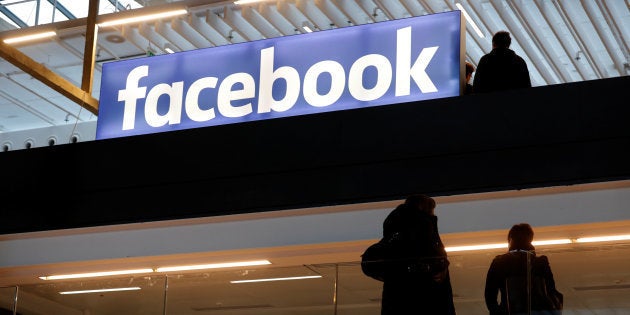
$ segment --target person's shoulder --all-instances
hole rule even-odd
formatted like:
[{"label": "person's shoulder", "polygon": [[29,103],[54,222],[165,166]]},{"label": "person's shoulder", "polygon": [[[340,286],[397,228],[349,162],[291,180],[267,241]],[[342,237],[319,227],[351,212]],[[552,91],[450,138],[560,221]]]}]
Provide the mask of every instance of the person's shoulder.
[{"label": "person's shoulder", "polygon": [[545,255],[539,255],[541,256],[536,256],[536,259],[539,263],[544,264],[549,264],[549,260],[547,256]]},{"label": "person's shoulder", "polygon": [[499,263],[507,260],[511,258],[511,255],[509,253],[506,253],[497,255],[493,258],[493,262],[495,262]]}]

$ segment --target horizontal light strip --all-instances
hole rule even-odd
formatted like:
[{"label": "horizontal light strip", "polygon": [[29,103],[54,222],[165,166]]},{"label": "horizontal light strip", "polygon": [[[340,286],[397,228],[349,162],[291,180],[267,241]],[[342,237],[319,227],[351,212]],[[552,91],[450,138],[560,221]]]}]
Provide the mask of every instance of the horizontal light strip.
[{"label": "horizontal light strip", "polygon": [[218,263],[211,264],[193,265],[181,266],[163,267],[157,268],[155,272],[159,272],[182,271],[189,270],[212,269],[220,268],[237,267],[251,266],[264,265],[268,265],[272,263],[267,260],[257,260],[255,261],[246,261],[238,262]]},{"label": "horizontal light strip", "polygon": [[64,295],[75,294],[81,294],[94,293],[107,292],[126,291],[139,290],[142,288],[138,287],[123,287],[125,288],[120,288],[100,289],[91,290],[73,291],[68,291],[60,292],[58,293]]},{"label": "horizontal light strip", "polygon": [[[588,237],[573,239],[566,238],[564,239],[556,239],[537,241],[533,241],[531,245],[538,246],[559,245],[563,244],[582,243],[602,242],[613,241],[619,241],[630,240],[630,234],[625,235],[602,236],[596,237]],[[447,247],[444,249],[448,252],[468,251],[490,249],[508,248],[508,243],[495,243],[493,244],[481,244],[477,245],[457,246],[453,246]]]},{"label": "horizontal light strip", "polygon": [[120,19],[98,23],[98,27],[104,27],[117,25],[134,23],[163,18],[174,16],[181,15],[188,13],[188,11],[184,9],[175,10],[159,13],[139,16],[127,18]]},{"label": "horizontal light strip", "polygon": [[464,14],[466,21],[466,22],[470,23],[471,26],[480,38],[484,38],[484,35],[478,27],[474,21],[469,15],[468,13],[460,3],[455,3],[456,7]]},{"label": "horizontal light strip", "polygon": [[478,245],[458,246],[447,247],[444,249],[448,252],[467,251],[477,250],[490,249],[508,248],[508,244],[506,243],[499,243],[497,244],[482,244]]},{"label": "horizontal light strip", "polygon": [[264,1],[265,0],[237,0],[239,1],[235,1],[234,4],[237,5],[247,4],[259,2]]},{"label": "horizontal light strip", "polygon": [[11,44],[21,42],[33,40],[46,38],[54,36],[56,36],[56,32],[52,31],[47,31],[49,32],[45,32],[34,34],[22,36],[11,38],[4,39],[3,42],[7,44]]},{"label": "horizontal light strip", "polygon": [[616,235],[610,236],[590,237],[579,238],[575,240],[578,243],[601,242],[613,241],[630,240],[630,234],[626,235]]},{"label": "horizontal light strip", "polygon": [[260,279],[242,280],[238,280],[230,281],[230,283],[242,283],[261,282],[276,281],[297,280],[318,278],[319,278],[323,277],[320,275],[317,275],[313,276],[301,276],[293,277],[273,278]]},{"label": "horizontal light strip", "polygon": [[38,278],[44,280],[52,280],[69,279],[82,278],[97,277],[119,275],[137,274],[144,273],[152,273],[154,269],[146,268],[144,269],[123,270],[113,271],[97,272],[87,273],[73,274],[61,275],[43,276]]},{"label": "horizontal light strip", "polygon": [[531,243],[535,246],[555,245],[565,244],[569,244],[573,242],[572,241],[571,239],[556,239],[552,240],[534,241]]}]

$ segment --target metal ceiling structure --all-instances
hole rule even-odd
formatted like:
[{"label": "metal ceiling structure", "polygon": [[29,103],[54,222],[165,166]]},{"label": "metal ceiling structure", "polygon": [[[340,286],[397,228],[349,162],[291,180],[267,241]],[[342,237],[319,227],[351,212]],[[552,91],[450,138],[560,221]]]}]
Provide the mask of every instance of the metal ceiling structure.
[{"label": "metal ceiling structure", "polygon": [[[630,2],[626,0],[354,0],[271,0],[239,5],[230,1],[170,0],[149,0],[123,5],[123,1],[101,0],[98,21],[119,16],[138,15],[173,9],[186,8],[186,15],[98,29],[92,96],[99,99],[101,65],[106,62],[184,51],[305,33],[304,25],[318,31],[449,11],[463,8],[468,16],[466,26],[466,59],[475,65],[482,55],[490,51],[492,34],[502,29],[512,33],[512,47],[528,64],[533,87],[630,75]],[[44,84],[4,59],[0,59],[0,145],[6,150],[24,148],[23,143],[13,135],[18,134],[35,146],[50,145],[31,135],[44,132],[44,137],[55,133],[60,143],[69,141],[67,136],[57,134],[82,124],[95,125],[98,116]],[[19,51],[77,86],[81,87],[87,22],[87,11],[72,12],[60,1],[42,0],[8,1],[0,1],[0,13],[10,17],[12,11],[9,1],[49,7],[47,14],[37,14],[39,20],[53,22],[32,27],[18,27],[32,25],[32,20],[17,22],[18,14],[13,14],[13,21],[0,20],[0,39],[46,30],[55,30],[56,36],[43,40],[13,44]],[[82,141],[93,140],[94,134],[82,136]]]}]

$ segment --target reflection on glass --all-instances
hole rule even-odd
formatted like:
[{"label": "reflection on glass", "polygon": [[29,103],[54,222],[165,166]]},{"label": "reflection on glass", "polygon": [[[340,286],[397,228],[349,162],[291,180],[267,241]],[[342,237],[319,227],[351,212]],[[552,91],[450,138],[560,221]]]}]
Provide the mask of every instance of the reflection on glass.
[{"label": "reflection on glass", "polygon": [[14,310],[17,291],[17,287],[0,287],[0,314],[13,314]]},{"label": "reflection on glass", "polygon": [[[334,273],[326,273],[326,269],[310,266],[297,266],[280,268],[258,268],[189,274],[169,275],[167,302],[167,314],[197,314],[208,313],[231,314],[254,314],[258,315],[275,314],[294,314],[298,312],[302,314],[333,314]],[[238,281],[276,278],[286,278],[281,281],[248,282],[232,283]],[[287,280],[285,279],[298,277],[310,277],[302,279]]]},{"label": "reflection on glass", "polygon": [[[24,315],[52,314],[79,315],[108,315],[131,314],[163,314],[163,304],[165,292],[165,282],[166,276],[150,276],[115,278],[103,279],[62,281],[48,282],[44,284],[21,286],[17,307],[17,313]],[[139,288],[133,290],[113,291],[117,289],[131,288]],[[71,291],[78,294],[65,294]]]},{"label": "reflection on glass", "polygon": [[[74,315],[165,314],[190,315],[217,314],[226,315],[276,315],[280,314],[295,315],[380,315],[382,283],[366,276],[362,272],[359,261],[284,267],[264,266],[169,273],[154,276],[116,277],[48,281],[42,284],[20,286],[16,313],[23,315],[50,315],[55,314]],[[591,314],[630,314],[630,248],[629,244],[574,243],[536,249],[539,255],[547,255],[552,265],[557,288],[564,294],[564,315]],[[449,253],[451,281],[453,288],[455,307],[458,315],[488,314],[483,294],[487,270],[494,256],[504,253],[505,249]],[[15,291],[14,287],[0,288],[0,314],[11,314]],[[140,288],[125,291],[64,294],[60,292],[112,289],[117,288]],[[281,281],[247,282],[233,282],[276,278],[285,278]]]}]

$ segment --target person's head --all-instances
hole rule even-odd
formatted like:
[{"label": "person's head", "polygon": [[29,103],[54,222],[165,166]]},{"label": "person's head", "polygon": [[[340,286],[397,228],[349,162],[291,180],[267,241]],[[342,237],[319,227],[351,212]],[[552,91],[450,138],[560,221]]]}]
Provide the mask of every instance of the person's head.
[{"label": "person's head", "polygon": [[508,241],[510,250],[516,249],[533,250],[532,242],[534,237],[534,232],[531,226],[527,223],[520,223],[512,226],[508,234]]},{"label": "person's head", "polygon": [[417,209],[428,214],[433,215],[435,207],[436,207],[436,203],[434,199],[428,196],[421,194],[415,194],[407,197],[405,201],[405,204],[414,209]]},{"label": "person's head", "polygon": [[493,35],[492,42],[493,48],[509,48],[509,47],[511,43],[511,37],[509,32],[505,31],[499,31]]},{"label": "person's head", "polygon": [[475,70],[475,68],[471,63],[467,62],[465,63],[466,77],[466,82],[469,82],[471,77],[472,77],[472,74]]}]

